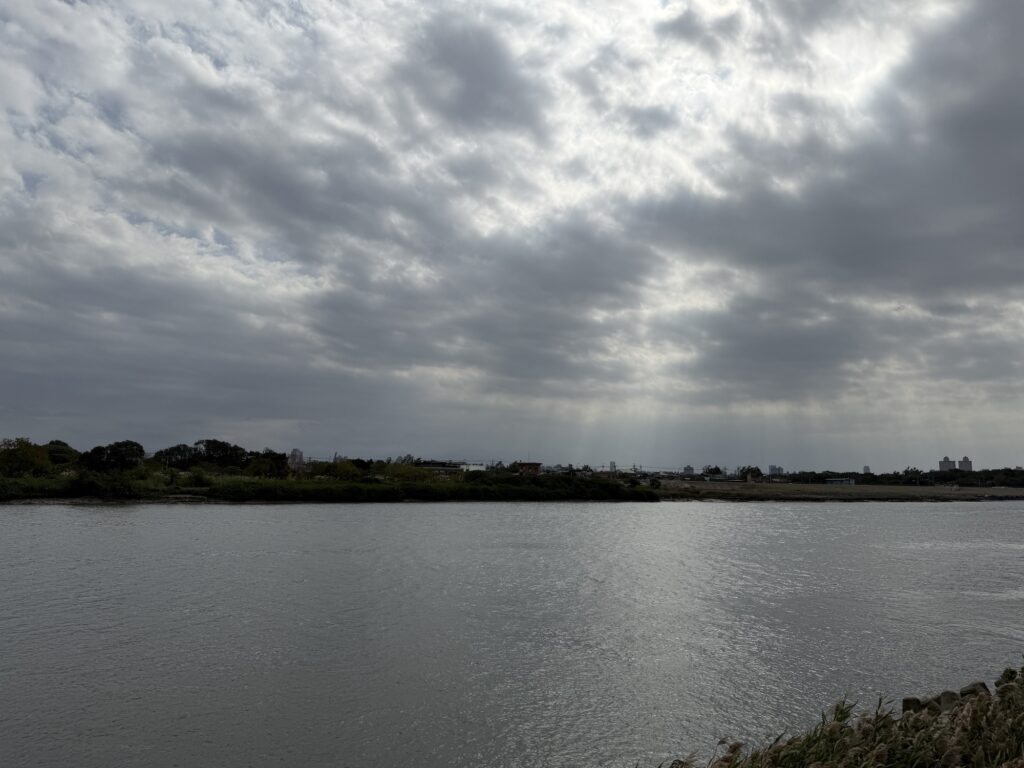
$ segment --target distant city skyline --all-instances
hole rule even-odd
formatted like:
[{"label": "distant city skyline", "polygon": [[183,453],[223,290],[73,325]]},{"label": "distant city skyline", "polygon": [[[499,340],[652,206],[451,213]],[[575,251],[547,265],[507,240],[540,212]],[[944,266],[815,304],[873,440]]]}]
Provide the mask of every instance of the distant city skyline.
[{"label": "distant city skyline", "polygon": [[0,436],[67,440],[80,448],[128,438],[154,448],[208,437],[317,455],[500,457],[626,466],[719,463],[814,469],[933,467],[951,449],[984,467],[1016,466],[1024,460],[1021,352],[1024,333],[1024,45],[1024,4],[1018,0],[831,2],[677,0],[583,5],[568,0],[391,4],[297,0],[267,12],[260,3],[41,0],[4,4],[0,30]]},{"label": "distant city skyline", "polygon": [[[713,457],[677,462],[663,458],[645,461],[626,460],[604,457],[571,459],[548,452],[540,453],[516,453],[502,454],[499,450],[473,453],[454,453],[428,450],[419,452],[403,450],[384,453],[369,451],[355,451],[337,447],[311,450],[291,444],[272,443],[259,445],[252,443],[239,442],[242,448],[249,450],[271,449],[288,455],[290,465],[301,464],[304,460],[329,461],[345,458],[358,458],[380,460],[410,457],[427,460],[454,461],[483,466],[489,466],[498,463],[509,464],[513,462],[538,462],[543,465],[586,466],[624,471],[639,467],[649,470],[670,470],[697,474],[706,466],[717,466],[725,471],[747,466],[757,466],[767,475],[778,475],[812,471],[859,472],[866,474],[902,471],[907,468],[944,471],[958,469],[966,471],[974,471],[976,462],[966,455],[959,459],[952,459],[947,455],[930,462],[900,462],[890,465],[875,464],[875,471],[870,464],[856,465],[786,465],[749,458],[741,461],[723,461]],[[167,442],[144,442],[133,436],[120,435],[113,438],[133,440],[142,444],[147,455],[152,455],[155,451],[179,444],[191,445],[197,441],[191,437]],[[72,448],[84,450],[107,443],[108,439],[71,441]],[[1020,468],[1020,460],[1006,463],[978,464],[977,469]],[[35,438],[31,435],[16,435],[27,437],[41,443],[60,438]],[[213,438],[236,442],[222,435]]]},{"label": "distant city skyline", "polygon": [[[290,465],[297,465],[305,461],[333,461],[345,458],[358,458],[378,460],[392,459],[397,460],[407,457],[426,460],[453,461],[479,466],[491,466],[497,463],[536,462],[545,466],[560,465],[578,467],[606,468],[615,471],[628,471],[634,468],[680,471],[684,473],[699,473],[705,466],[716,466],[724,470],[734,470],[746,466],[757,466],[767,475],[780,475],[811,471],[861,472],[865,474],[872,473],[872,466],[819,465],[789,466],[750,459],[737,462],[727,462],[710,458],[699,462],[687,461],[676,463],[664,460],[642,461],[625,461],[606,458],[569,460],[563,457],[545,455],[539,458],[533,454],[502,454],[496,451],[472,454],[457,454],[434,451],[415,452],[401,451],[389,453],[361,452],[335,448],[328,450],[309,450],[293,445],[258,445],[241,443],[241,447],[250,450],[269,448],[286,454]],[[900,463],[876,470],[877,473],[898,472],[910,467],[924,471],[973,470],[975,462],[966,455],[959,459],[952,459],[947,454],[933,463]],[[142,443],[148,457],[156,451],[177,444],[192,445],[196,440],[187,438],[164,443]],[[72,447],[82,451],[103,443],[107,440],[91,441],[71,442]],[[979,465],[977,469],[1020,468],[1020,461],[1011,463]],[[45,443],[49,440],[36,438],[36,442]],[[140,442],[134,437],[119,437]],[[18,435],[32,439],[32,435]],[[226,439],[219,435],[213,439]]]}]

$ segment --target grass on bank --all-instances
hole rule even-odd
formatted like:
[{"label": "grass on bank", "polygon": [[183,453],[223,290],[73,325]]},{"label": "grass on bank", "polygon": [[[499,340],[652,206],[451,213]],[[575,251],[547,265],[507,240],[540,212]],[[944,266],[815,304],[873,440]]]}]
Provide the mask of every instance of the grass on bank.
[{"label": "grass on bank", "polygon": [[[726,746],[723,754],[712,759],[708,768],[952,768],[959,766],[973,768],[1024,768],[1024,670],[1007,669],[997,682],[995,695],[977,695],[962,699],[946,714],[926,710],[900,716],[890,707],[880,702],[874,712],[855,717],[852,704],[843,701],[822,717],[820,724],[807,733],[788,739],[779,738],[769,746],[748,752],[740,742]],[[661,765],[669,768],[696,768],[692,757]]]},{"label": "grass on bank", "polygon": [[44,499],[93,498],[108,500],[158,500],[176,496],[223,502],[301,502],[346,503],[428,501],[658,501],[658,493],[648,488],[626,486],[620,483],[598,479],[563,476],[481,478],[453,481],[354,482],[335,479],[265,478],[209,474],[205,472],[159,473],[101,473],[81,472],[67,477],[19,478],[0,478],[0,502]]}]

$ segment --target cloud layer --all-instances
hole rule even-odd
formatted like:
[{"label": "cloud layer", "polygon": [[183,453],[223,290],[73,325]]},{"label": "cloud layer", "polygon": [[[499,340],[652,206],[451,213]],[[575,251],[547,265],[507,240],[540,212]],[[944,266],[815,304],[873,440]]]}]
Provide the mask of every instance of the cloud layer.
[{"label": "cloud layer", "polygon": [[45,0],[0,10],[0,353],[0,424],[5,432],[90,444],[130,436],[153,446],[211,436],[314,453],[418,454],[655,464],[758,462],[795,466],[926,465],[937,455],[971,453],[981,465],[1019,464],[1024,292],[1024,93],[1019,87],[1024,10],[1017,2],[794,2],[622,4],[447,2],[422,5],[252,2],[223,6],[210,0],[74,3]]}]

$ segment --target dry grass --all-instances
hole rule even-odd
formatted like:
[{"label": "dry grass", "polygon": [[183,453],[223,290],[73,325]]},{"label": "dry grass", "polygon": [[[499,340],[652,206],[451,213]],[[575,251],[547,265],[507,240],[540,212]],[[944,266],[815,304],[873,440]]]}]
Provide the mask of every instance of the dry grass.
[{"label": "dry grass", "polygon": [[953,488],[944,486],[838,485],[783,483],[711,483],[698,481],[690,483],[664,483],[662,490],[663,497],[669,499],[693,499],[751,501],[968,501],[991,500],[1024,500],[1024,488]]},{"label": "dry grass", "polygon": [[[845,702],[838,704],[808,733],[785,740],[781,737],[765,748],[746,753],[741,743],[723,745],[725,752],[711,759],[709,768],[942,768],[965,766],[972,768],[1024,768],[1024,671],[1008,669],[998,681],[995,695],[978,695],[963,699],[945,714],[927,710],[900,716],[881,702],[873,713],[853,717],[853,706]],[[691,758],[673,761],[667,768],[694,768]]]}]

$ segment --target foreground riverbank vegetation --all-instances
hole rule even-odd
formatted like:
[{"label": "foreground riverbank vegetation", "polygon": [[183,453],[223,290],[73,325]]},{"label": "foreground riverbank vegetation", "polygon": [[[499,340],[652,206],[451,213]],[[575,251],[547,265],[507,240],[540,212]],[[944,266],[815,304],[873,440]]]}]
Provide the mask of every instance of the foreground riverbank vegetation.
[{"label": "foreground riverbank vegetation", "polygon": [[[996,682],[994,695],[984,683],[975,683],[956,692],[948,691],[925,700],[910,698],[904,700],[901,714],[882,702],[870,712],[855,717],[853,705],[844,701],[822,716],[820,724],[804,734],[787,739],[780,737],[768,746],[748,752],[741,743],[719,744],[724,753],[713,758],[709,768],[954,768],[1024,768],[1024,669],[1005,670]],[[672,761],[667,768],[704,768],[691,758]]]},{"label": "foreground riverbank vegetation", "polygon": [[515,465],[484,471],[436,472],[411,458],[377,461],[358,459],[290,462],[288,455],[270,450],[251,451],[223,441],[209,439],[162,449],[148,456],[142,445],[132,441],[121,441],[80,452],[60,440],[38,445],[24,438],[0,441],[0,501],[87,498],[114,500],[270,502],[527,501],[593,500],[598,501],[658,501],[658,492],[635,482],[567,474],[530,475]]}]

